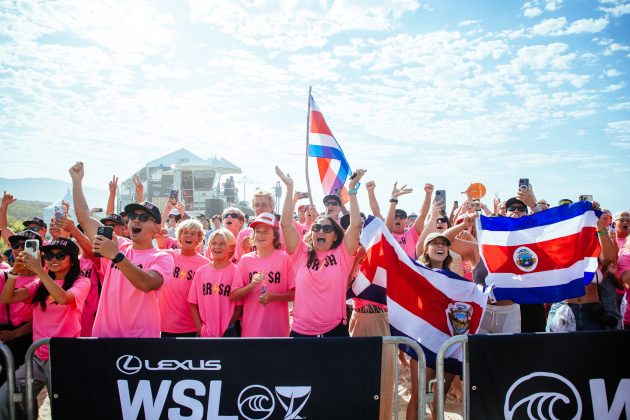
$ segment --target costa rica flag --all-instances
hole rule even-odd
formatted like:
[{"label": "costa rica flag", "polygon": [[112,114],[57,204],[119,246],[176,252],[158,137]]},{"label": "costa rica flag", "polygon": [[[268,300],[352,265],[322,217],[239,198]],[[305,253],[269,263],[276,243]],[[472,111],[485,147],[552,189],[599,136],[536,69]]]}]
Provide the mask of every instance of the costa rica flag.
[{"label": "costa rica flag", "polygon": [[581,201],[573,204],[560,206],[519,218],[479,216],[477,226],[480,254],[488,270],[486,285],[493,287],[494,297],[498,300],[511,300],[517,303],[537,303],[558,302],[565,299],[583,296],[585,292],[585,285],[591,282],[597,269],[600,246],[596,233],[596,225],[598,218],[589,201]]}]

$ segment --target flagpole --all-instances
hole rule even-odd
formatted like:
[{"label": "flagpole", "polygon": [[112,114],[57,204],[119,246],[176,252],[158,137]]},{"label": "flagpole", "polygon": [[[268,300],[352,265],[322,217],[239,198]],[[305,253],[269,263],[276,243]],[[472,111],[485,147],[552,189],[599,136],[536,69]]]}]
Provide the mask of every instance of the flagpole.
[{"label": "flagpole", "polygon": [[305,165],[305,169],[307,189],[309,200],[311,207],[313,204],[313,198],[311,192],[308,163],[309,136],[310,130],[310,103],[312,86],[309,86],[308,102],[307,109],[307,114],[306,137],[306,142]]}]

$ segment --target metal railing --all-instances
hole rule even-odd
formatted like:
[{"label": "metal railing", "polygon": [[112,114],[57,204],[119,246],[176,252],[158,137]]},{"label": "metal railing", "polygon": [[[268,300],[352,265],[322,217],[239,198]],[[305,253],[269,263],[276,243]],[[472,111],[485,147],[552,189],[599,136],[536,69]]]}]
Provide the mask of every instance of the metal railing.
[{"label": "metal railing", "polygon": [[6,377],[8,394],[9,410],[10,420],[16,420],[16,409],[15,404],[21,402],[22,402],[22,394],[15,392],[16,388],[15,377],[15,363],[13,355],[10,348],[0,341],[0,349],[6,361]]},{"label": "metal railing", "polygon": [[444,360],[447,350],[454,345],[462,344],[462,378],[463,400],[463,419],[467,420],[469,412],[469,401],[468,388],[469,384],[468,365],[469,361],[468,356],[468,335],[459,335],[450,338],[442,344],[437,354],[436,361],[436,381],[437,383],[435,396],[436,400],[436,412],[438,420],[444,420],[445,378]]}]

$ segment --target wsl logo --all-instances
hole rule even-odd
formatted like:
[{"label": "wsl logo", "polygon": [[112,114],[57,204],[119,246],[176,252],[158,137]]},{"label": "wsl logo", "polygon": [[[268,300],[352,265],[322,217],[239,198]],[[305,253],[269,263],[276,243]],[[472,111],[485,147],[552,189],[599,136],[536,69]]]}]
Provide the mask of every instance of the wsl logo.
[{"label": "wsl logo", "polygon": [[[507,393],[504,404],[504,415],[507,420],[518,419],[580,419],[582,415],[582,402],[579,394],[574,385],[565,378],[557,374],[548,372],[536,372],[520,378],[512,384]],[[537,391],[532,394],[532,390]]]},{"label": "wsl logo", "polygon": [[[251,385],[242,390],[238,397],[237,406],[242,417],[248,420],[264,420],[270,417],[273,413],[276,406],[276,402],[274,396],[270,390],[264,386],[255,384],[257,385]],[[311,386],[279,386],[274,388],[278,399],[285,411],[284,420],[295,420],[304,419],[300,415],[310,396],[311,390]]]}]

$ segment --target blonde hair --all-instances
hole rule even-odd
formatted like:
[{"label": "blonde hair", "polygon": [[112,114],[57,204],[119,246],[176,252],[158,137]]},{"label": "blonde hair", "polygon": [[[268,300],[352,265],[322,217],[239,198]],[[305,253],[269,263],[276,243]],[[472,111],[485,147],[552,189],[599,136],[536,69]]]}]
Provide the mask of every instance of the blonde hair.
[{"label": "blonde hair", "polygon": [[274,196],[272,192],[268,190],[260,190],[255,192],[252,196],[251,201],[251,207],[253,210],[255,202],[254,204],[254,202],[256,198],[260,197],[264,198],[268,200],[272,209],[275,207],[275,200]]},{"label": "blonde hair", "polygon": [[212,241],[214,237],[219,236],[221,236],[225,241],[228,246],[235,246],[236,244],[236,239],[234,236],[228,229],[224,228],[221,228],[216,230],[211,233],[208,239],[208,245]]},{"label": "blonde hair", "polygon": [[180,222],[177,226],[175,231],[176,237],[178,242],[180,242],[183,229],[189,229],[197,232],[198,241],[202,241],[204,237],[204,231],[202,223],[196,219],[188,219]]}]

